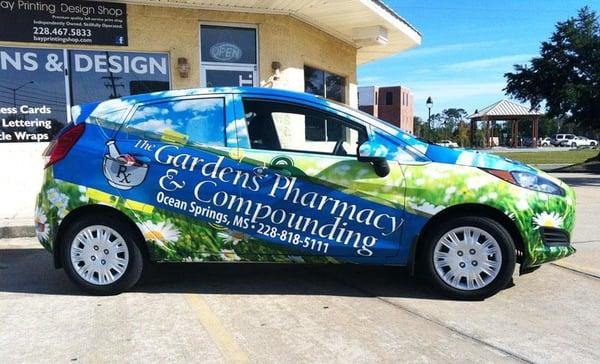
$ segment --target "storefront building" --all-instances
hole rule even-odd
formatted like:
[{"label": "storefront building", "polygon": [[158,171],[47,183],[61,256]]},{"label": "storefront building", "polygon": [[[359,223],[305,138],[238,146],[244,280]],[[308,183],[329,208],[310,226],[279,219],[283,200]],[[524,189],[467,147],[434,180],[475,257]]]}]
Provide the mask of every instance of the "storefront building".
[{"label": "storefront building", "polygon": [[94,101],[160,90],[220,86],[243,86],[274,87],[312,93],[357,107],[356,65],[395,54],[420,44],[421,34],[379,0],[263,1],[222,0],[218,2],[203,0],[135,0],[118,2],[49,0],[45,1],[0,1],[0,136],[0,167],[3,177],[0,183],[0,218],[4,222],[32,217],[33,200],[41,180],[43,165],[41,154],[48,142],[70,119],[70,106]]}]

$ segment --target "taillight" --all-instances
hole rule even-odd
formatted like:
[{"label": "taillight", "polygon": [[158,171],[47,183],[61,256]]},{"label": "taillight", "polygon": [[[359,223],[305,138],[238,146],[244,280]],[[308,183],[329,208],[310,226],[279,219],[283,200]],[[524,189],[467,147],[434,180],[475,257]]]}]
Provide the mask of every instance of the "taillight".
[{"label": "taillight", "polygon": [[65,130],[58,136],[56,140],[52,141],[44,153],[44,157],[49,155],[49,160],[46,165],[46,167],[50,166],[61,160],[65,158],[68,153],[83,133],[85,129],[85,123],[81,123],[73,126]]}]

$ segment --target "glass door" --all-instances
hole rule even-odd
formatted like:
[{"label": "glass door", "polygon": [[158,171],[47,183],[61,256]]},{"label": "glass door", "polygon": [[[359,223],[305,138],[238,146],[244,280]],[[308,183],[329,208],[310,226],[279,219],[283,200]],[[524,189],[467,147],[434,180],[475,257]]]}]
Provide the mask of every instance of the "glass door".
[{"label": "glass door", "polygon": [[227,26],[204,24],[200,26],[201,72],[201,87],[258,86],[257,61],[257,30],[255,26]]}]

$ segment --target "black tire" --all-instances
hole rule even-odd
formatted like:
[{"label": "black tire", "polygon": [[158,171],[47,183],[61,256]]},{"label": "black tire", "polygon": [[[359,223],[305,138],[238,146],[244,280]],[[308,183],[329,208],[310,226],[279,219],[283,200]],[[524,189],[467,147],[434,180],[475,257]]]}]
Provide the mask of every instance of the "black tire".
[{"label": "black tire", "polygon": [[[67,226],[61,242],[61,253],[62,265],[69,278],[77,285],[85,291],[95,295],[111,295],[118,294],[129,289],[135,285],[141,277],[144,266],[144,259],[140,248],[141,244],[138,232],[133,229],[128,223],[116,217],[107,215],[99,215],[95,216],[85,215],[72,222]],[[87,281],[77,273],[71,258],[71,248],[77,235],[86,228],[93,226],[105,226],[117,232],[123,238],[128,256],[128,261],[124,273],[117,279],[113,282],[108,284],[94,284]]]},{"label": "black tire", "polygon": [[573,148],[577,147],[577,144],[575,143],[571,143],[571,147]]},{"label": "black tire", "polygon": [[[420,264],[421,270],[432,285],[443,294],[454,299],[465,300],[480,300],[493,295],[507,286],[511,281],[515,269],[516,259],[515,245],[512,238],[508,232],[501,224],[487,217],[462,217],[449,219],[433,226],[430,231],[426,233],[422,242],[423,247]],[[444,281],[437,271],[434,264],[434,253],[435,247],[439,240],[447,233],[459,227],[474,227],[483,230],[494,238],[498,244],[500,249],[502,261],[498,272],[495,278],[486,285],[481,288],[472,290],[460,289],[454,287]]]}]

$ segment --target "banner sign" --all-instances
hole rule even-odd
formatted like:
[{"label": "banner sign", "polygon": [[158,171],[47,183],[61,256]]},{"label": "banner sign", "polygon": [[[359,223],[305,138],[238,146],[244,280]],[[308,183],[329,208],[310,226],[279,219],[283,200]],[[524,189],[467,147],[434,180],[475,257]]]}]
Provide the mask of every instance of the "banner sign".
[{"label": "banner sign", "polygon": [[42,0],[44,1],[7,0],[0,2],[0,31],[0,40],[7,41],[94,45],[111,45],[128,46],[126,5],[107,2]]}]

